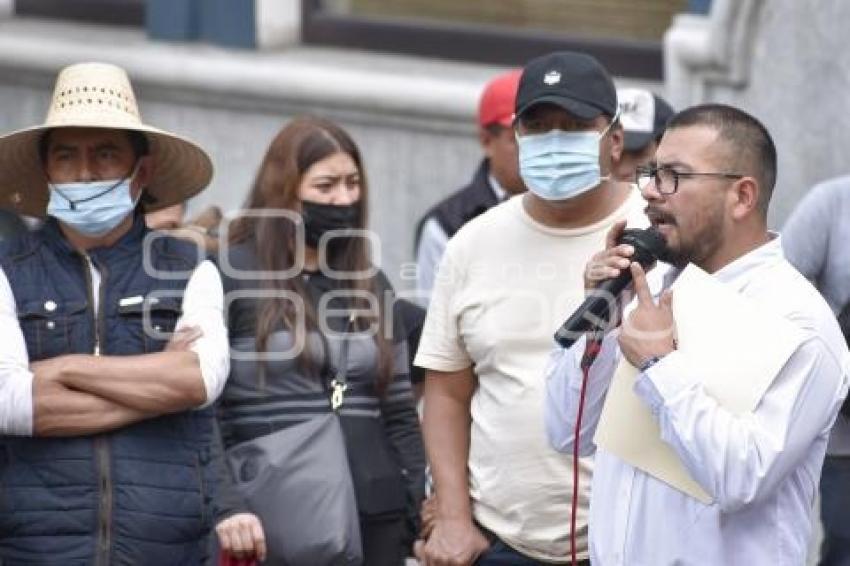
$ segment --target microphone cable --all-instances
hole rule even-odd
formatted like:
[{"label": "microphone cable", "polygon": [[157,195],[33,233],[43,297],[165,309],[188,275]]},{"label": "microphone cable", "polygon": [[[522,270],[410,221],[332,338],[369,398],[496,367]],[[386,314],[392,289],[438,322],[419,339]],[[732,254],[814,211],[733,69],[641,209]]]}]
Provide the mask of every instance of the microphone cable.
[{"label": "microphone cable", "polygon": [[571,509],[570,542],[570,553],[572,566],[577,566],[576,547],[576,518],[578,505],[579,483],[579,444],[586,392],[590,369],[601,350],[602,340],[600,332],[586,334],[587,343],[580,365],[582,373],[582,384],[580,394],[578,410],[574,433],[573,452],[573,488]]}]

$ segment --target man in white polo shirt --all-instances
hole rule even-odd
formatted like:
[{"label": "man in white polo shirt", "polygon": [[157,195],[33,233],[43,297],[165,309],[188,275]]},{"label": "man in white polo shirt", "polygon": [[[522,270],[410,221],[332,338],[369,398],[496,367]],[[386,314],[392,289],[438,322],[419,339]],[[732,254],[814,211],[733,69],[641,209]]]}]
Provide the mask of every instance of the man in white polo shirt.
[{"label": "man in white polo shirt", "polygon": [[[573,460],[548,447],[542,420],[544,383],[542,375],[560,318],[585,299],[580,273],[595,249],[604,244],[606,231],[619,220],[645,225],[642,199],[634,187],[611,179],[611,169],[624,144],[614,85],[606,70],[592,57],[574,52],[558,52],[532,60],[524,69],[517,96],[515,129],[518,142],[520,172],[529,192],[493,208],[464,226],[449,242],[436,281],[415,364],[426,368],[424,432],[436,490],[436,516],[420,556],[427,565],[568,563]],[[582,461],[578,512],[578,558],[587,560],[586,520],[591,467]]]}]

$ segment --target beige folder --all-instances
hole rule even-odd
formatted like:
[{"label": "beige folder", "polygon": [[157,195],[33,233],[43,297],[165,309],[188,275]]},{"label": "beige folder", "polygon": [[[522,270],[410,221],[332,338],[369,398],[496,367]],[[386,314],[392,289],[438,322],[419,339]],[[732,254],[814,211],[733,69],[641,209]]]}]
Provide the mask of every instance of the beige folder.
[{"label": "beige folder", "polygon": [[[677,330],[678,349],[692,362],[688,369],[689,377],[701,383],[707,393],[716,399],[720,405],[737,415],[752,412],[776,376],[803,340],[803,332],[787,320],[774,312],[769,312],[692,264],[682,272],[673,286],[673,309]],[[594,439],[597,446],[615,455],[635,467],[706,504],[712,502],[712,496],[692,478],[673,449],[661,439],[659,427],[646,405],[632,390],[639,371],[623,359],[611,383]]]}]

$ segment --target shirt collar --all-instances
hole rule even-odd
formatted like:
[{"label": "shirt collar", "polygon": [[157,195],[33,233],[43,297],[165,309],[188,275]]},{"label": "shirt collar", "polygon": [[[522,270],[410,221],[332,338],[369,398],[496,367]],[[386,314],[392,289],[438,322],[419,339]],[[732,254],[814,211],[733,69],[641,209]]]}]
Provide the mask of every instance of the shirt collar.
[{"label": "shirt collar", "polygon": [[[717,271],[713,275],[716,279],[735,288],[739,291],[743,289],[750,280],[753,269],[784,260],[784,254],[782,250],[780,234],[770,231],[770,240],[731,262]],[[672,267],[663,276],[663,288],[669,287],[683,270]]]},{"label": "shirt collar", "polygon": [[504,200],[508,196],[506,190],[502,187],[498,181],[492,174],[488,174],[488,181],[491,189],[496,197],[497,201],[500,202]]},{"label": "shirt collar", "polygon": [[734,286],[739,289],[744,287],[750,279],[750,274],[753,269],[784,260],[779,233],[769,231],[770,241],[758,247],[728,264],[712,274],[720,281]]}]

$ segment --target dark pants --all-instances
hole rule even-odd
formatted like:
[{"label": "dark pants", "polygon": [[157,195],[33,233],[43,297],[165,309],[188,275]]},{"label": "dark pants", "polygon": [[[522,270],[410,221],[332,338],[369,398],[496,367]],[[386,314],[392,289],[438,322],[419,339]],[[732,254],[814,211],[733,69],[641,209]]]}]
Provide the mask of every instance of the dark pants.
[{"label": "dark pants", "polygon": [[821,498],[821,518],[824,530],[824,538],[821,548],[820,566],[850,566],[850,456],[840,457],[833,457],[827,456],[824,463],[820,484]]},{"label": "dark pants", "polygon": [[363,566],[398,566],[403,565],[408,549],[406,544],[407,528],[405,519],[401,517],[382,519],[371,518],[363,519],[361,515],[360,527],[364,558]]},{"label": "dark pants", "polygon": [[[491,544],[490,548],[475,562],[475,566],[546,566],[546,563],[541,562],[523,555],[496,538]],[[585,560],[581,560],[576,563],[580,566],[589,566],[589,561]]]}]

